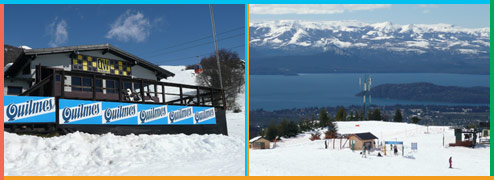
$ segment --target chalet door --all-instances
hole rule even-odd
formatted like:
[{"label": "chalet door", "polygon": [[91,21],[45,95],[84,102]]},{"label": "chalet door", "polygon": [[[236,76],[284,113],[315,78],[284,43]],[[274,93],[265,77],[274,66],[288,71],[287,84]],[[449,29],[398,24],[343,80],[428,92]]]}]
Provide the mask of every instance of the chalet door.
[{"label": "chalet door", "polygon": [[[41,67],[41,70],[39,74],[40,75],[40,79],[41,81],[45,79],[46,78],[51,77],[50,82],[43,86],[42,96],[60,96],[61,94],[61,78],[60,74],[55,73],[55,69],[46,67]],[[55,79],[54,83],[53,80],[53,79]]]}]

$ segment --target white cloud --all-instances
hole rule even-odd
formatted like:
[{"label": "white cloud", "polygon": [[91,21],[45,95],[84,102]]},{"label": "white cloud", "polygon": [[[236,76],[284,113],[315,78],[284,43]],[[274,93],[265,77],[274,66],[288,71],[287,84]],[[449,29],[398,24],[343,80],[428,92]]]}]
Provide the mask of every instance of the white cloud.
[{"label": "white cloud", "polygon": [[117,18],[115,22],[111,24],[111,28],[105,37],[110,39],[114,38],[118,40],[126,42],[130,40],[134,40],[137,42],[141,42],[145,40],[149,37],[151,28],[152,26],[149,20],[145,18],[143,14],[139,12],[134,12],[127,10],[126,12]]},{"label": "white cloud", "polygon": [[418,7],[425,8],[434,8],[439,7],[435,4],[421,4],[417,6],[420,6]]},{"label": "white cloud", "polygon": [[56,17],[52,23],[48,25],[47,31],[51,38],[49,45],[51,47],[55,47],[59,46],[68,42],[67,22],[64,20],[63,19],[59,20],[58,19]]},{"label": "white cloud", "polygon": [[431,8],[435,8],[439,7],[435,4],[422,4],[418,5],[418,7],[424,9],[423,11],[422,9],[422,13],[424,14],[427,14],[431,12]]},{"label": "white cloud", "polygon": [[250,4],[250,13],[253,14],[335,14],[347,12],[357,11],[378,9],[385,8],[391,8],[392,5],[388,4],[270,4],[272,5],[264,4]]}]

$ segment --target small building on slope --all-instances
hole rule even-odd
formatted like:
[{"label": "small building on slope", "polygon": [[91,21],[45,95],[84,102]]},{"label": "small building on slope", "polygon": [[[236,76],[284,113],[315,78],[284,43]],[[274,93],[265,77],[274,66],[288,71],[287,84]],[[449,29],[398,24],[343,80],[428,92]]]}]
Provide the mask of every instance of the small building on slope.
[{"label": "small building on slope", "polygon": [[254,149],[270,149],[270,141],[260,136],[253,138],[249,141],[249,148]]},{"label": "small building on slope", "polygon": [[351,134],[348,136],[349,144],[349,145],[352,150],[363,150],[363,147],[368,147],[371,149],[375,147],[375,140],[378,139],[376,136],[369,132],[365,132],[367,133],[361,133]]}]

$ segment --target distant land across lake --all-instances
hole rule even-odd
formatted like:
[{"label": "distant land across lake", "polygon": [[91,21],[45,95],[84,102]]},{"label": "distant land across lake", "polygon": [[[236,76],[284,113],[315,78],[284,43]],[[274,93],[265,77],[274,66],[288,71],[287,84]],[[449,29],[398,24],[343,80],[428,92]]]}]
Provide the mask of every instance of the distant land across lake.
[{"label": "distant land across lake", "polygon": [[[312,107],[339,106],[362,105],[362,97],[354,96],[363,90],[359,85],[359,79],[365,75],[364,73],[323,73],[321,74],[300,74],[296,76],[272,75],[250,75],[250,110],[260,109],[271,110]],[[442,73],[368,73],[373,79],[373,89],[379,85],[392,83],[394,84],[424,82],[445,86],[472,87],[477,86],[490,87],[489,75],[452,74]],[[399,100],[380,98],[372,98],[372,104],[379,105],[390,105],[401,104],[406,105],[410,104],[423,105],[476,105],[489,106],[489,102],[485,103],[460,103],[448,102],[426,101]]]},{"label": "distant land across lake", "polygon": [[[436,85],[431,83],[423,82],[419,82],[415,83],[393,84],[382,84],[375,87],[371,89],[370,94],[371,98],[380,98],[402,100],[425,101],[441,102],[454,103],[463,103],[486,104],[490,103],[489,92],[489,87],[478,86],[470,87],[448,86],[444,86]],[[363,91],[355,95],[362,97],[364,93]]]}]

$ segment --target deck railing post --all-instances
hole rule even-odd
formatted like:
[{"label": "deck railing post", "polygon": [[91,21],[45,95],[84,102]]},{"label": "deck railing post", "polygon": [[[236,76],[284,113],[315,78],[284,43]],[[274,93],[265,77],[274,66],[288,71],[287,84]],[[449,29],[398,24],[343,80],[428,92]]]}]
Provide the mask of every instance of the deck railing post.
[{"label": "deck railing post", "polygon": [[197,93],[197,103],[195,104],[200,105],[200,90],[198,86],[196,87]]},{"label": "deck railing post", "polygon": [[165,96],[166,96],[165,93],[165,86],[166,85],[162,84],[162,100],[164,105],[166,103]]},{"label": "deck railing post", "polygon": [[55,69],[52,69],[52,77],[53,75],[52,80],[51,86],[52,88],[51,92],[53,97],[57,96],[56,95],[55,87],[56,85],[56,73]]},{"label": "deck railing post", "polygon": [[119,83],[119,93],[118,91],[119,97],[119,101],[123,102],[121,101],[123,101],[122,94],[124,92],[122,88],[123,88],[122,83],[123,85],[122,78],[120,78],[118,79]]},{"label": "deck railing post", "polygon": [[183,96],[183,94],[182,85],[179,85],[180,95],[180,101],[181,105],[184,105]]},{"label": "deck railing post", "polygon": [[92,88],[92,100],[96,100],[96,88],[95,81],[96,77],[94,73],[92,76],[91,82],[92,86],[91,90]]},{"label": "deck railing post", "polygon": [[[154,96],[154,97],[158,98],[157,87],[157,83],[154,83],[154,94],[153,92]],[[153,99],[153,101],[154,101],[154,100]]]},{"label": "deck railing post", "polygon": [[211,100],[211,104],[214,108],[215,105],[214,100],[214,92],[212,87],[210,88]]},{"label": "deck railing post", "polygon": [[65,92],[65,74],[64,72],[66,71],[61,71],[61,97],[64,98]]},{"label": "deck railing post", "polygon": [[145,81],[141,80],[141,90],[140,95],[141,93],[141,98],[142,102],[145,102],[144,97],[144,89],[145,85],[144,87],[144,82]]}]

